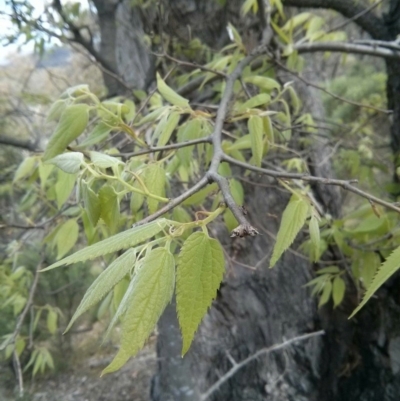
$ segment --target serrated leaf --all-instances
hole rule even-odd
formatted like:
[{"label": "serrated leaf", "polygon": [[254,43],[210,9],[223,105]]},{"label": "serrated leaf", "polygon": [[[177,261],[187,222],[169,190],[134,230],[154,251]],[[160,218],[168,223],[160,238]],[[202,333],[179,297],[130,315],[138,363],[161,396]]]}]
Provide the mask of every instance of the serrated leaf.
[{"label": "serrated leaf", "polygon": [[87,213],[90,222],[93,227],[95,227],[100,217],[101,210],[100,201],[96,193],[90,188],[86,182],[82,182],[82,196],[84,204],[84,207]]},{"label": "serrated leaf", "polygon": [[[145,170],[143,176],[143,180],[147,188],[151,194],[156,195],[163,197],[165,196],[165,189],[166,179],[165,170],[156,164],[150,164]],[[147,197],[147,202],[149,209],[149,213],[154,213],[158,207],[159,201],[151,197]]]},{"label": "serrated leaf", "polygon": [[109,185],[104,185],[99,191],[98,197],[100,206],[100,216],[105,223],[110,229],[113,234],[118,227],[120,218],[120,208],[118,196],[113,187]]},{"label": "serrated leaf", "polygon": [[90,157],[92,162],[96,167],[103,168],[109,168],[114,167],[120,164],[123,164],[123,162],[117,158],[110,156],[100,152],[92,151],[90,153]]},{"label": "serrated leaf", "polygon": [[178,94],[171,88],[167,85],[158,73],[157,74],[157,86],[158,90],[163,97],[170,103],[176,106],[178,106],[184,108],[189,108],[189,101]]},{"label": "serrated leaf", "polygon": [[167,219],[162,218],[152,222],[132,228],[123,232],[96,243],[79,251],[68,257],[61,260],[40,271],[47,271],[63,265],[68,265],[79,262],[93,259],[99,256],[101,256],[134,246],[147,240],[162,231],[167,224]]},{"label": "serrated leaf", "polygon": [[362,302],[359,305],[353,312],[349,318],[352,318],[368,301],[379,288],[400,268],[400,246],[397,249],[393,251],[389,257],[386,260],[380,267],[377,273],[373,279],[364,295]]},{"label": "serrated leaf", "polygon": [[248,121],[248,128],[250,133],[251,145],[252,153],[254,162],[256,166],[260,167],[263,156],[263,125],[262,118],[258,116],[251,116]]},{"label": "serrated leaf", "polygon": [[51,137],[45,151],[43,158],[45,161],[53,158],[64,151],[70,143],[81,135],[85,129],[88,123],[88,106],[83,104],[73,105],[67,107],[62,114],[58,125],[54,133]]},{"label": "serrated leaf", "polygon": [[59,229],[55,237],[55,241],[57,248],[58,253],[57,254],[57,259],[61,258],[70,251],[77,241],[79,233],[79,226],[75,219],[70,219],[65,222]]},{"label": "serrated leaf", "polygon": [[25,158],[19,166],[15,174],[13,182],[14,181],[15,182],[24,178],[28,176],[31,176],[34,171],[36,165],[37,159],[37,157],[33,156]]},{"label": "serrated leaf", "polygon": [[84,160],[83,154],[79,152],[70,152],[61,154],[51,159],[46,161],[47,164],[51,164],[55,165],[59,168],[66,173],[70,174],[74,174],[79,172],[82,164]]},{"label": "serrated leaf", "polygon": [[224,257],[222,247],[218,241],[209,237],[205,232],[194,232],[184,243],[178,258],[176,294],[178,318],[183,338],[182,356],[186,353],[189,348],[198,327],[216,295],[224,274]]},{"label": "serrated leaf", "polygon": [[108,294],[114,286],[118,284],[129,272],[134,266],[136,259],[136,253],[135,249],[130,249],[116,259],[99,275],[86,292],[84,296],[65,330],[66,333],[75,321],[78,318],[96,304]]},{"label": "serrated leaf", "polygon": [[313,214],[311,217],[309,224],[309,229],[311,242],[313,247],[312,257],[312,261],[316,261],[317,260],[319,256],[320,246],[320,234],[319,225],[317,217]]},{"label": "serrated leaf", "polygon": [[332,293],[332,282],[329,280],[327,280],[324,285],[324,286],[319,302],[318,307],[320,307],[327,303]]},{"label": "serrated leaf", "polygon": [[334,307],[337,307],[342,301],[344,297],[346,286],[344,280],[339,276],[337,276],[333,281],[332,292],[332,296],[334,304]]},{"label": "serrated leaf", "polygon": [[157,248],[147,254],[140,269],[135,276],[134,281],[134,286],[128,307],[123,317],[121,345],[119,351],[110,365],[103,370],[102,374],[109,373],[118,370],[126,363],[128,359],[136,354],[142,347],[154,328],[159,318],[172,297],[175,281],[175,263],[173,255],[166,248]]},{"label": "serrated leaf", "polygon": [[169,116],[167,121],[161,133],[158,138],[157,146],[161,147],[167,144],[170,138],[172,133],[175,129],[179,122],[180,118],[180,113],[174,112],[172,112]]},{"label": "serrated leaf", "polygon": [[272,268],[280,258],[284,251],[288,249],[303,226],[306,220],[309,209],[309,203],[303,198],[293,195],[288,205],[283,213],[281,222],[273,252],[273,254],[270,263],[270,268]]},{"label": "serrated leaf", "polygon": [[49,309],[47,316],[47,327],[50,333],[51,334],[55,334],[57,330],[57,324],[58,316],[56,311],[52,309]]}]

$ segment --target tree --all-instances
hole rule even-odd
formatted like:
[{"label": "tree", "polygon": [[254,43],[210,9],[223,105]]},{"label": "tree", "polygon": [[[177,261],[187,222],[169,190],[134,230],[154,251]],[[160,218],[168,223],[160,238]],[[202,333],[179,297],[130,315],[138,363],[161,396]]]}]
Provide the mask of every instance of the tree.
[{"label": "tree", "polygon": [[[102,101],[85,86],[70,89],[53,107],[50,116],[59,122],[41,161],[56,165],[61,171],[55,182],[64,174],[79,174],[79,186],[85,210],[67,221],[77,233],[77,221],[82,218],[88,242],[94,244],[52,265],[70,264],[131,247],[154,237],[153,244],[166,244],[148,253],[148,244],[118,256],[88,292],[77,313],[83,312],[113,287],[116,294],[127,290],[115,316],[124,316],[122,346],[112,370],[137,351],[171,297],[174,277],[172,252],[181,248],[177,273],[177,306],[185,353],[202,316],[214,298],[221,278],[222,249],[207,233],[212,232],[227,248],[229,270],[215,303],[186,357],[181,361],[172,309],[168,307],[160,322],[159,373],[154,382],[153,399],[206,399],[206,395],[228,400],[295,399],[391,399],[390,391],[398,386],[394,370],[384,369],[377,354],[387,349],[394,364],[396,337],[390,333],[386,319],[393,312],[391,286],[386,287],[386,295],[351,322],[346,319],[358,304],[358,296],[366,288],[365,302],[398,269],[398,245],[396,230],[399,207],[384,197],[372,180],[383,175],[386,168],[394,178],[390,193],[398,196],[398,86],[397,1],[389,2],[389,17],[378,17],[375,10],[382,2],[365,6],[359,2],[306,0],[280,1],[216,2],[175,1],[160,5],[157,14],[145,7],[154,3],[137,3],[133,9],[128,2],[94,1],[101,40],[101,50],[97,52],[90,24],[81,25],[82,15],[55,1],[53,19],[29,19],[23,5],[12,2],[15,20],[26,30],[45,33],[82,46],[100,63],[106,85],[112,97],[133,88],[139,109],[129,100]],[[303,54],[326,51],[369,55],[386,59],[388,108],[347,99],[323,90],[344,104],[356,105],[373,113],[392,114],[391,141],[395,167],[374,163],[371,142],[380,138],[359,139],[354,152],[350,138],[343,138],[342,164],[357,174],[365,173],[368,191],[361,190],[351,179],[334,179],[330,162],[332,133],[320,141],[314,140],[328,128],[318,91],[322,87],[302,77]],[[217,372],[229,372],[230,367],[260,349],[323,327],[326,336],[306,340],[294,348],[286,359],[278,353],[242,366],[237,370],[234,381],[222,381],[215,394],[206,393],[218,379]],[[345,42],[343,33],[323,29],[324,19],[307,11],[286,18],[282,6],[331,8],[358,25],[373,38]],[[107,153],[92,150],[92,146],[105,140],[110,132],[122,132],[128,136],[130,149],[118,149]],[[150,299],[151,288],[159,286],[152,310],[133,308],[149,317],[141,335],[131,342],[131,332],[140,318],[128,309]],[[210,269],[216,279],[206,290],[195,283],[191,289],[190,260],[200,272]],[[287,250],[306,222],[309,228],[303,239],[303,250],[315,264]],[[364,205],[353,199],[347,203],[355,212],[344,215],[338,186],[367,200]],[[123,280],[132,267],[123,261],[136,256],[140,267],[129,284]],[[190,295],[201,289],[209,296],[193,306],[194,313],[184,308],[191,303]],[[153,54],[144,43],[144,30],[154,30],[153,47],[160,53]],[[204,228],[221,214],[235,240],[231,243],[226,228],[219,224]],[[72,143],[81,136],[95,115],[95,127],[84,142]],[[366,112],[352,132],[361,133],[372,117]],[[308,283],[319,296],[320,314],[305,287]],[[255,269],[271,256],[275,270]],[[124,216],[125,196],[130,194],[130,212]],[[157,91],[149,88],[157,68]],[[380,329],[388,338],[372,343]],[[58,249],[60,259],[73,247]],[[254,32],[245,41],[243,33],[251,27]],[[137,225],[130,230],[115,234],[132,223]],[[375,379],[377,370],[383,371],[379,384]],[[276,242],[265,239],[278,231]],[[183,16],[191,30],[182,29]],[[374,280],[370,282],[380,263],[384,262]],[[54,29],[46,27],[49,21],[58,23]],[[243,170],[258,175],[242,177]],[[119,275],[109,276],[116,267]],[[296,81],[294,89],[287,76]],[[199,226],[203,231],[189,232]],[[384,312],[376,312],[382,304]],[[192,41],[181,40],[188,35]]]}]

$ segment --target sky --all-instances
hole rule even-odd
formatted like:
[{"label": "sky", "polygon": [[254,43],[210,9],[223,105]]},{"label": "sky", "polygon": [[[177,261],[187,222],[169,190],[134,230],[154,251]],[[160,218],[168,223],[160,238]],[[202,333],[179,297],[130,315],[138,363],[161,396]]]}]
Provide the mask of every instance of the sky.
[{"label": "sky", "polygon": [[[19,52],[23,54],[28,54],[33,52],[34,48],[34,43],[23,44],[22,40],[18,43],[13,44],[5,46],[0,43],[0,65],[4,65],[7,64],[7,58],[11,55]],[[13,25],[4,15],[0,15],[0,38],[8,33],[12,32]],[[30,4],[35,8],[35,12],[34,16],[39,16],[43,11],[45,7],[52,0],[30,0]],[[0,13],[10,13],[10,7],[6,5],[6,0],[0,0]],[[76,2],[76,0],[62,0],[62,3],[71,2]],[[81,1],[81,3],[88,3],[85,1]]]}]

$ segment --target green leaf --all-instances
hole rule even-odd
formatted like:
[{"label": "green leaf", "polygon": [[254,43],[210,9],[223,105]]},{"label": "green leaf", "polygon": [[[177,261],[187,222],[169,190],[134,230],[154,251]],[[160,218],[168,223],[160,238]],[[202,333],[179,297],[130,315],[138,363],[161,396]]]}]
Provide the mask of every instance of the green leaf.
[{"label": "green leaf", "polygon": [[116,259],[99,275],[86,292],[78,307],[65,330],[66,333],[78,318],[96,304],[116,285],[128,274],[135,264],[136,258],[136,249],[130,249]]},{"label": "green leaf", "polygon": [[54,240],[57,246],[58,253],[56,258],[59,259],[69,252],[76,243],[78,239],[79,231],[79,226],[75,219],[70,219],[65,222],[58,230]]},{"label": "green leaf", "polygon": [[[158,164],[149,164],[145,170],[143,176],[143,180],[147,188],[151,194],[160,196],[165,198],[165,189],[166,179],[165,170],[161,168]],[[153,213],[157,210],[159,201],[155,199],[148,197],[147,202],[149,208],[149,212]]]},{"label": "green leaf", "polygon": [[102,141],[107,137],[111,130],[110,126],[102,122],[101,122],[96,125],[91,133],[79,144],[78,148],[82,148],[92,146]]},{"label": "green leaf", "polygon": [[44,189],[47,182],[47,180],[54,168],[54,166],[52,165],[48,165],[40,161],[39,163],[38,170],[41,184],[41,188]]},{"label": "green leaf", "polygon": [[339,276],[338,276],[333,280],[332,295],[332,296],[334,304],[334,308],[338,306],[342,301],[344,297],[346,286],[344,280]]},{"label": "green leaf", "polygon": [[61,170],[57,170],[57,180],[55,186],[56,197],[58,208],[60,209],[70,196],[72,191],[74,187],[77,176],[73,174],[68,174]]},{"label": "green leaf", "polygon": [[70,143],[81,135],[85,129],[88,123],[88,105],[80,104],[78,105],[74,105],[68,106],[62,114],[58,125],[55,132],[51,137],[45,151],[43,158],[45,161],[53,158],[64,151]]},{"label": "green leaf", "polygon": [[113,234],[118,228],[120,217],[120,209],[118,196],[113,187],[109,185],[104,185],[99,191],[98,197],[100,206],[100,216],[105,223],[110,229]]},{"label": "green leaf", "polygon": [[349,318],[352,318],[368,301],[379,288],[400,268],[400,247],[396,248],[381,266],[372,281],[364,295],[363,299],[359,306],[355,309]]},{"label": "green leaf", "polygon": [[248,109],[257,108],[255,107],[264,106],[270,102],[271,96],[265,93],[261,93],[253,97],[248,100],[238,108],[239,113],[240,112],[244,112]]},{"label": "green leaf", "polygon": [[209,185],[197,192],[193,195],[186,199],[182,204],[186,206],[195,206],[201,204],[205,199],[205,198],[209,196],[211,192],[215,191],[218,189],[218,185],[215,183],[213,183]]},{"label": "green leaf", "polygon": [[157,86],[158,90],[163,97],[170,103],[176,106],[178,106],[182,108],[189,108],[189,101],[178,94],[166,84],[159,74],[157,72]]},{"label": "green leaf", "polygon": [[162,218],[152,222],[132,228],[123,232],[103,240],[81,250],[70,256],[55,263],[40,271],[47,271],[63,265],[68,265],[79,262],[93,259],[99,256],[101,256],[134,246],[147,240],[162,231],[167,224],[168,220]]},{"label": "green leaf", "polygon": [[101,168],[105,168],[103,169],[114,167],[120,164],[124,164],[122,161],[117,158],[107,155],[106,154],[94,151],[90,151],[90,156],[91,160],[95,166]]},{"label": "green leaf", "polygon": [[317,217],[316,217],[314,213],[311,217],[309,224],[309,229],[311,242],[313,247],[312,257],[312,261],[317,261],[320,251],[320,234],[319,225]]},{"label": "green leaf", "polygon": [[261,162],[263,157],[263,125],[262,118],[258,116],[251,116],[248,121],[248,128],[250,133],[252,153],[255,165],[259,167],[261,166]]},{"label": "green leaf", "polygon": [[51,121],[55,121],[59,120],[60,117],[63,112],[67,106],[66,101],[60,99],[53,103],[49,111],[49,113],[47,117],[47,121],[49,122]]},{"label": "green leaf", "polygon": [[319,302],[318,307],[320,307],[327,303],[328,302],[332,292],[332,282],[329,280],[325,282],[324,286]]},{"label": "green leaf", "polygon": [[322,268],[317,271],[316,274],[320,275],[323,274],[335,274],[340,273],[340,269],[336,266],[331,266],[323,268]]},{"label": "green leaf", "polygon": [[37,157],[33,156],[25,158],[19,166],[15,174],[13,182],[14,181],[15,182],[24,178],[28,176],[31,176],[34,171],[35,167],[36,167]]},{"label": "green leaf", "polygon": [[179,122],[180,118],[180,113],[174,112],[172,112],[169,116],[167,121],[159,137],[158,138],[157,146],[161,147],[167,144],[172,134]]},{"label": "green leaf", "polygon": [[84,207],[86,211],[91,224],[94,228],[96,226],[100,217],[101,210],[100,201],[98,197],[94,191],[90,188],[86,182],[82,181],[82,196],[84,204]]},{"label": "green leaf", "polygon": [[283,213],[280,227],[277,236],[276,243],[274,247],[273,254],[270,263],[270,268],[272,268],[280,258],[284,251],[288,249],[303,226],[306,220],[309,209],[309,203],[304,198],[293,195],[288,205]]},{"label": "green leaf", "polygon": [[251,138],[250,134],[247,134],[237,139],[233,144],[229,146],[228,151],[235,150],[240,150],[247,149],[251,148]]},{"label": "green leaf", "polygon": [[56,311],[52,308],[50,309],[49,310],[47,316],[47,327],[50,333],[51,334],[55,334],[57,330],[57,324],[58,316]]},{"label": "green leaf", "polygon": [[79,152],[70,152],[61,154],[47,161],[46,163],[55,165],[59,168],[66,173],[70,174],[74,174],[79,172],[82,164],[84,160],[83,154]]},{"label": "green leaf", "polygon": [[269,92],[275,89],[280,89],[281,85],[275,80],[267,77],[259,76],[249,76],[244,78],[244,82],[252,84],[254,85]]},{"label": "green leaf", "polygon": [[103,370],[102,374],[109,373],[118,370],[127,362],[130,357],[135,355],[142,347],[154,328],[159,318],[172,297],[175,281],[175,263],[174,258],[170,251],[164,248],[158,248],[147,254],[140,269],[134,277],[134,286],[128,307],[123,317],[121,345],[119,351],[110,365]]},{"label": "green leaf", "polygon": [[176,293],[178,318],[183,338],[182,356],[186,353],[189,348],[195,333],[202,319],[211,305],[212,301],[216,296],[223,277],[224,269],[224,257],[222,247],[218,241],[209,237],[205,232],[194,232],[184,243],[178,258]]}]

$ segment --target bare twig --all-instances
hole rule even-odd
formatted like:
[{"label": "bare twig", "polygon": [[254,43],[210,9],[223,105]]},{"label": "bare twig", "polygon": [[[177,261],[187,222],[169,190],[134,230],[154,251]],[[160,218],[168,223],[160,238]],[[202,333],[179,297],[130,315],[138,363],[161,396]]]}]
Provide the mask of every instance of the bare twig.
[{"label": "bare twig", "polygon": [[331,92],[325,88],[321,86],[307,80],[299,74],[297,72],[293,71],[288,68],[278,60],[274,58],[274,62],[283,70],[287,72],[301,81],[307,85],[315,88],[322,91],[332,97],[336,99],[355,106],[365,108],[371,109],[379,112],[387,114],[391,114],[393,110],[388,110],[375,107],[376,106],[369,105],[362,103],[356,102],[342,97]]},{"label": "bare twig", "polygon": [[211,143],[212,141],[211,135],[207,137],[201,138],[193,140],[172,144],[160,147],[149,147],[148,149],[144,149],[136,152],[124,153],[115,154],[115,156],[126,157],[133,157],[157,152],[164,151],[179,149],[190,146],[203,143]]},{"label": "bare twig", "polygon": [[257,167],[237,160],[225,154],[224,153],[222,159],[227,162],[241,167],[246,169],[279,179],[296,179],[308,182],[320,183],[326,185],[330,185],[339,186],[348,191],[356,194],[368,200],[400,213],[400,208],[395,204],[387,202],[352,185],[353,183],[357,183],[357,180],[342,180],[320,177],[303,174],[295,173],[279,172],[274,170]]},{"label": "bare twig", "polygon": [[283,349],[297,342],[302,341],[308,340],[308,339],[323,335],[326,333],[322,331],[313,332],[308,334],[301,335],[285,341],[279,344],[276,344],[270,347],[264,348],[258,351],[252,355],[245,359],[240,362],[235,362],[230,370],[225,374],[215,383],[201,396],[200,400],[205,401],[228,380],[233,376],[241,369],[248,364],[254,360],[264,355],[270,354],[275,351]]}]

